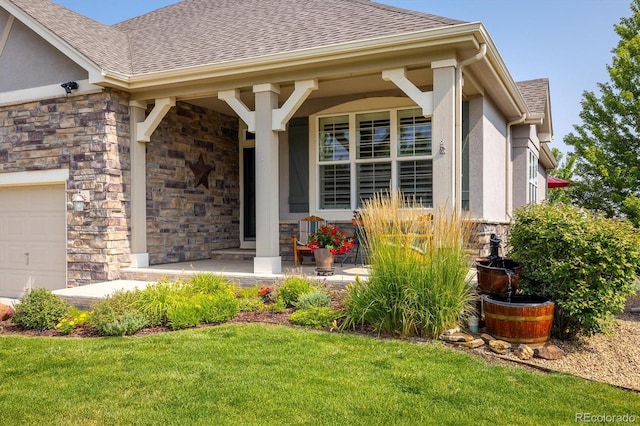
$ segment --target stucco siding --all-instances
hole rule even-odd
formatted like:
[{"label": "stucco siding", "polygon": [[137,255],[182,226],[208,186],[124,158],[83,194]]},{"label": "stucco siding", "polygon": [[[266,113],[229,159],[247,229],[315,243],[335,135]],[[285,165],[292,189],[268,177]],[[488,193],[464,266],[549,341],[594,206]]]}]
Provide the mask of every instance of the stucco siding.
[{"label": "stucco siding", "polygon": [[[87,79],[89,74],[83,69],[60,52],[19,21],[14,19],[5,48],[0,53],[0,92],[6,92],[72,81]],[[3,10],[4,17],[0,17],[0,25],[4,22],[0,30],[0,37],[7,22],[6,14]],[[60,88],[62,95],[65,89]]]},{"label": "stucco siding", "polygon": [[483,98],[483,111],[484,115],[483,122],[483,154],[482,158],[483,170],[482,196],[484,205],[482,217],[487,220],[505,220],[506,190],[505,174],[506,166],[506,123],[504,118],[497,110],[492,102],[488,98]]}]

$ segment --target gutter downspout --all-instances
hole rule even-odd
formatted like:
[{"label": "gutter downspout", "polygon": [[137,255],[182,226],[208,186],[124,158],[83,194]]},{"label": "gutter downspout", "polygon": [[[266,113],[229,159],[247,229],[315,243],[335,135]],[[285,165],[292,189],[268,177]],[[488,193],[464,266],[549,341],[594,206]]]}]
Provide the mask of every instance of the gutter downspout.
[{"label": "gutter downspout", "polygon": [[462,201],[462,139],[462,103],[463,95],[462,91],[463,85],[463,80],[462,71],[464,67],[470,64],[481,60],[486,56],[487,48],[486,43],[481,43],[477,54],[458,63],[455,79],[456,83],[455,120],[454,139],[459,150],[455,149],[455,191],[456,199],[454,207],[455,211],[460,212]]},{"label": "gutter downspout", "polygon": [[523,123],[526,119],[527,115],[523,113],[520,118],[507,123],[506,146],[505,163],[506,161],[505,174],[505,188],[506,192],[505,203],[505,216],[509,222],[512,220],[512,170],[511,151],[512,153],[511,134],[511,127],[514,125]]}]

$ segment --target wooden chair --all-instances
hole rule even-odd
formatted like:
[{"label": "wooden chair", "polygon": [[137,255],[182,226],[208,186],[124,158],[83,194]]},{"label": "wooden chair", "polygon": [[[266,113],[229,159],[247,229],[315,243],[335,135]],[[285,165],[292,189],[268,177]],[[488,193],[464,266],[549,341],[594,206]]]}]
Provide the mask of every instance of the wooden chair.
[{"label": "wooden chair", "polygon": [[309,256],[313,254],[310,248],[307,246],[309,234],[316,233],[321,227],[326,225],[326,221],[322,218],[313,215],[301,219],[299,222],[299,231],[298,235],[293,235],[292,238],[294,258],[294,266],[298,267],[298,263],[302,263],[304,255]]}]

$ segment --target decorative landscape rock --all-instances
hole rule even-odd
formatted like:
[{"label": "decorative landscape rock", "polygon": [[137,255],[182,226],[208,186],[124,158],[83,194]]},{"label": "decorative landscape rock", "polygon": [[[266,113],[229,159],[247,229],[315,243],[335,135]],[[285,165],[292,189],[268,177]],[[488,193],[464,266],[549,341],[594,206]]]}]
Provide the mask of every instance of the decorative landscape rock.
[{"label": "decorative landscape rock", "polygon": [[482,333],[484,334],[481,334],[480,338],[483,339],[484,342],[488,343],[493,340],[497,340],[494,337],[486,333]]},{"label": "decorative landscape rock", "polygon": [[441,336],[441,339],[448,342],[454,342],[452,343],[461,342],[470,342],[474,340],[474,337],[468,334],[460,332],[454,332],[456,333],[449,334],[445,334]]},{"label": "decorative landscape rock", "polygon": [[455,333],[459,333],[461,331],[460,327],[457,327],[450,329],[443,332],[442,335],[443,336],[450,335]]},{"label": "decorative landscape rock", "polygon": [[563,350],[554,345],[550,345],[545,347],[539,348],[534,349],[534,357],[549,360],[557,360],[562,358],[566,355]]},{"label": "decorative landscape rock", "polygon": [[484,340],[480,338],[477,338],[470,341],[460,342],[454,343],[458,346],[459,346],[472,349],[480,347],[484,345],[485,344]]},{"label": "decorative landscape rock", "polygon": [[14,312],[13,308],[10,306],[3,304],[0,303],[0,321],[4,321],[12,317]]},{"label": "decorative landscape rock", "polygon": [[497,340],[495,339],[488,342],[490,349],[494,352],[500,354],[504,354],[510,350],[512,346],[511,343],[501,340]]},{"label": "decorative landscape rock", "polygon": [[517,357],[522,360],[528,360],[532,358],[534,354],[534,350],[525,344],[520,344],[517,348],[513,350],[513,354]]}]

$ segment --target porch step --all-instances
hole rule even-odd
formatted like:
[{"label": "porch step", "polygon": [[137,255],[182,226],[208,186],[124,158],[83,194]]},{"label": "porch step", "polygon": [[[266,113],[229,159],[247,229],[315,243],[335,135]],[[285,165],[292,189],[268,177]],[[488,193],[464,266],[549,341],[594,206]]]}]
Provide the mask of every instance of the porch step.
[{"label": "porch step", "polygon": [[253,262],[253,260],[256,255],[255,249],[245,249],[235,248],[233,249],[227,249],[213,250],[211,253],[211,260],[237,261],[249,261]]}]

